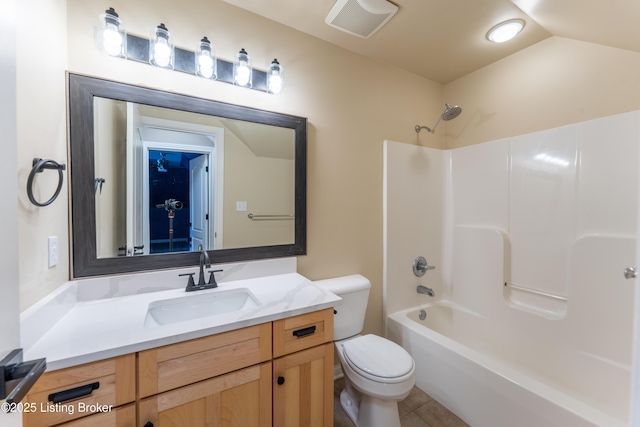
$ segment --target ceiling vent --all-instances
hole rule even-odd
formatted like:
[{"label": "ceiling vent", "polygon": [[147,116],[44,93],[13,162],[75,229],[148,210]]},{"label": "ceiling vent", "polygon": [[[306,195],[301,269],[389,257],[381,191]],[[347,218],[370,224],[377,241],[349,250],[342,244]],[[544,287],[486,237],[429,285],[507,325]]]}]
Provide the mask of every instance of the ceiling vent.
[{"label": "ceiling vent", "polygon": [[340,30],[360,37],[367,38],[374,34],[392,18],[398,10],[397,6],[385,0],[338,0],[331,10],[324,22]]}]

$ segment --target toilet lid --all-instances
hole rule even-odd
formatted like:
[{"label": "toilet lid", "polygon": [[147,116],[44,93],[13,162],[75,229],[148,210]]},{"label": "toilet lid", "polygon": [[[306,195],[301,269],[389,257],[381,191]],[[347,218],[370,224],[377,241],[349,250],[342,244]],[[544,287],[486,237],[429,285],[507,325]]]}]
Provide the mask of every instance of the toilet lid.
[{"label": "toilet lid", "polygon": [[391,341],[376,335],[369,334],[345,342],[343,346],[344,354],[351,365],[361,371],[372,376],[382,378],[395,378],[403,376],[407,374],[412,370],[414,365],[412,357],[400,346]]}]

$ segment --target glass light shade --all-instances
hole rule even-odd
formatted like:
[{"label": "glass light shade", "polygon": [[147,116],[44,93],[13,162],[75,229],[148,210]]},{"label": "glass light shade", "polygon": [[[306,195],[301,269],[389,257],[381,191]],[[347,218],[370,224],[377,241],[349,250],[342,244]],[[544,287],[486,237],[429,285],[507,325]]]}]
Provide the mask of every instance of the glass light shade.
[{"label": "glass light shade", "polygon": [[281,94],[283,87],[283,71],[282,67],[278,61],[274,59],[271,64],[267,76],[267,92],[274,94]]},{"label": "glass light shade", "polygon": [[115,10],[110,8],[100,15],[100,20],[102,24],[100,31],[100,40],[101,48],[109,55],[115,57],[126,57],[126,35],[123,24]]},{"label": "glass light shade", "polygon": [[487,38],[491,41],[497,43],[502,43],[508,41],[512,39],[523,29],[524,25],[524,21],[517,19],[503,22],[497,25],[490,30],[487,34]]},{"label": "glass light shade", "polygon": [[250,58],[243,47],[240,52],[236,56],[234,63],[233,71],[234,79],[234,84],[241,86],[250,88],[252,85],[252,70],[251,65]]},{"label": "glass light shade", "polygon": [[149,62],[153,65],[164,68],[173,69],[173,46],[171,42],[169,31],[165,25],[162,23],[154,29],[152,37],[150,40],[150,44],[149,55],[150,55]]},{"label": "glass light shade", "polygon": [[208,38],[205,36],[200,42],[195,54],[195,65],[196,75],[208,79],[217,79],[217,62],[215,52]]}]

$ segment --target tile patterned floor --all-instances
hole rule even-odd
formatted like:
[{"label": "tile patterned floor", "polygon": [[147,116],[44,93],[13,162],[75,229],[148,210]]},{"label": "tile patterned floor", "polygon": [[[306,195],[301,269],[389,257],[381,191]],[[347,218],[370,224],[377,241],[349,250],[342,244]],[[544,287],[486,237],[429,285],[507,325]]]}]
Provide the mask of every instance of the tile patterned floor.
[{"label": "tile patterned floor", "polygon": [[[409,396],[404,400],[398,404],[401,427],[468,427],[468,425],[455,415],[424,392],[415,386]],[[340,378],[334,382],[334,427],[354,427],[354,425],[340,406],[339,395],[344,386],[344,379]]]}]

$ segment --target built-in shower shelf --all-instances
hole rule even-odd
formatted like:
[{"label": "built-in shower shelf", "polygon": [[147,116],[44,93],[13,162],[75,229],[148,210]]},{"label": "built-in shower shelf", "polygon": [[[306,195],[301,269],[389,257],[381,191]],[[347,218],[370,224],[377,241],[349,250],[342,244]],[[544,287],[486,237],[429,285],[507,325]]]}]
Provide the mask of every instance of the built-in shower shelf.
[{"label": "built-in shower shelf", "polygon": [[558,320],[562,319],[566,316],[568,299],[566,296],[560,295],[521,285],[505,282],[504,285],[503,295],[505,299],[512,307],[553,320]]}]

